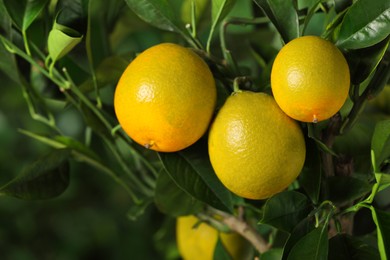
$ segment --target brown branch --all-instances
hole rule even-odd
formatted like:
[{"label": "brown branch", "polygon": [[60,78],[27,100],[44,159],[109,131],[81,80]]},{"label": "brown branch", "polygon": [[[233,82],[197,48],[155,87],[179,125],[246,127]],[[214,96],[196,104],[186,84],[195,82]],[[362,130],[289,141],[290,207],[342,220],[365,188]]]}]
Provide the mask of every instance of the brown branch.
[{"label": "brown branch", "polygon": [[254,246],[256,250],[262,253],[266,252],[270,247],[266,240],[260,235],[258,231],[254,228],[247,222],[241,218],[237,217],[225,212],[217,210],[213,208],[209,208],[211,215],[215,214],[221,217],[219,221],[233,231],[239,234],[247,240]]}]

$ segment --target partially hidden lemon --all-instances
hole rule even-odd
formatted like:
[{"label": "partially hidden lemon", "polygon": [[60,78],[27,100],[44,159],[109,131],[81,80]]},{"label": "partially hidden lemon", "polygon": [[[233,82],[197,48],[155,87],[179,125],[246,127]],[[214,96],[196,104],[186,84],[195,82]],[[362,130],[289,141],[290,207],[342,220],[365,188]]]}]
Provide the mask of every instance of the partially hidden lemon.
[{"label": "partially hidden lemon", "polygon": [[183,149],[193,144],[204,134],[208,127],[215,108],[216,100],[216,88],[214,78],[207,64],[196,54],[191,50],[175,44],[163,43],[147,49],[132,61],[123,73],[116,87],[114,99],[114,105],[117,118],[124,131],[136,142],[143,146],[157,151],[172,152]]},{"label": "partially hidden lemon", "polygon": [[200,221],[197,217],[190,215],[191,216],[178,217],[176,224],[176,236],[178,248],[181,255],[184,260],[212,260],[213,258],[215,249],[219,235],[223,245],[232,258],[232,259],[243,260],[250,258],[252,251],[250,245],[243,237],[236,233],[221,233],[214,228],[203,222],[198,225],[195,225]]},{"label": "partially hidden lemon", "polygon": [[232,192],[242,197],[250,199],[265,199],[287,188],[296,178],[303,167],[306,151],[304,137],[299,125],[280,109],[272,97],[267,94],[243,91],[235,93],[228,98],[217,115],[211,127],[208,141],[210,161],[216,174],[222,183]]},{"label": "partially hidden lemon", "polygon": [[286,44],[280,51],[276,57],[272,67],[271,76],[271,85],[273,94],[276,101],[283,111],[291,117],[297,120],[305,122],[316,122],[328,119],[339,111],[347,99],[350,85],[350,76],[348,64],[343,55],[333,43],[316,36],[304,36],[293,40]]}]

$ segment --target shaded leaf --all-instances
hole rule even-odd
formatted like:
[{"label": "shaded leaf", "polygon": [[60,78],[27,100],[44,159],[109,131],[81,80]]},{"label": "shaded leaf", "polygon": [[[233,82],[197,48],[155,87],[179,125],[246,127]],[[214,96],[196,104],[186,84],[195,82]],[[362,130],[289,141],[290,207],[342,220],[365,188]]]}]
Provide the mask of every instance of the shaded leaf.
[{"label": "shaded leaf", "polygon": [[310,211],[310,204],[306,196],[300,193],[293,191],[285,191],[274,196],[268,199],[263,209],[263,216],[260,222],[264,224],[268,224],[287,232],[292,232],[292,231],[302,219],[306,217]]},{"label": "shaded leaf", "polygon": [[9,183],[0,188],[0,193],[18,198],[31,200],[42,199],[47,199],[57,197],[65,191],[69,184],[69,164],[68,159],[70,155],[69,150],[56,150],[41,158],[32,164],[22,173]]},{"label": "shaded leaf", "polygon": [[327,223],[324,225],[316,228],[299,240],[293,248],[288,256],[288,260],[314,259],[319,260],[326,260],[328,257],[328,228]]},{"label": "shaded leaf", "polygon": [[375,225],[376,223],[377,231],[377,239],[378,247],[381,258],[382,259],[388,259],[390,256],[390,213],[375,208],[371,206],[370,208]]},{"label": "shaded leaf", "polygon": [[27,2],[27,0],[17,0],[19,1],[11,0],[3,0],[4,6],[12,20],[15,25],[21,30],[22,30],[23,24],[24,12],[26,8]]},{"label": "shaded leaf", "polygon": [[364,260],[368,259],[373,260],[379,260],[380,258],[378,251],[376,248],[363,242],[356,238],[346,234],[339,234],[329,239],[329,253],[328,260],[342,260],[347,259]]},{"label": "shaded leaf", "polygon": [[289,255],[289,254],[294,246],[307,234],[314,230],[314,223],[315,225],[313,218],[309,217],[305,217],[307,218],[302,219],[293,230],[284,246],[282,259],[285,260]]},{"label": "shaded leaf", "polygon": [[151,199],[146,199],[141,202],[142,203],[132,205],[128,211],[127,214],[127,216],[130,220],[135,221],[139,219],[139,217],[143,216],[147,207],[154,201]]},{"label": "shaded leaf", "polygon": [[20,77],[18,71],[19,71],[16,62],[15,56],[6,49],[6,45],[5,38],[4,38],[0,35],[0,64],[0,70],[4,72],[4,75],[6,75],[15,82],[20,84]]},{"label": "shaded leaf", "polygon": [[320,155],[315,142],[311,139],[307,139],[306,142],[306,150],[307,148],[305,163],[304,167],[299,177],[299,182],[313,203],[317,204],[319,197],[321,185],[321,179],[322,173],[321,160]]},{"label": "shaded leaf", "polygon": [[277,0],[253,0],[263,11],[278,30],[285,44],[286,43],[298,37],[299,35],[299,28],[298,15],[293,5],[293,1]]},{"label": "shaded leaf", "polygon": [[159,173],[156,184],[155,192],[154,201],[157,207],[160,211],[164,213],[175,217],[184,215],[188,215],[196,213],[200,210],[203,204],[183,190],[176,185],[176,184],[165,170],[164,170]]},{"label": "shaded leaf", "polygon": [[374,153],[375,157],[374,156],[375,162],[374,169],[380,170],[379,169],[379,168],[382,163],[386,158],[390,157],[390,119],[386,120],[384,120],[377,123],[375,127],[374,133],[372,137],[371,145],[371,149]]},{"label": "shaded leaf", "polygon": [[361,197],[371,191],[371,185],[366,181],[356,178],[349,176],[333,176],[327,178],[328,189],[329,199],[330,200],[335,203],[340,203],[345,202],[352,201]]},{"label": "shaded leaf", "polygon": [[207,142],[205,145],[198,141],[198,144],[177,153],[159,153],[159,156],[165,168],[172,179],[179,187],[195,198],[216,208],[226,211],[232,212],[233,210],[232,194],[224,187],[215,174],[208,157],[207,148]]},{"label": "shaded leaf", "polygon": [[23,18],[22,29],[24,31],[26,31],[41,12],[48,2],[48,0],[28,0],[27,3]]},{"label": "shaded leaf", "polygon": [[382,41],[390,34],[390,1],[386,0],[378,0],[374,1],[370,0],[358,0],[348,10],[344,17],[340,30],[336,44],[341,48],[350,49],[356,49],[369,47]]},{"label": "shaded leaf", "polygon": [[233,260],[233,259],[226,249],[222,242],[220,236],[218,239],[214,250],[214,254],[213,259],[220,260]]},{"label": "shaded leaf", "polygon": [[183,28],[178,19],[171,4],[166,0],[125,0],[127,4],[133,12],[143,20],[148,23],[152,25],[161,29],[175,32],[182,33]]},{"label": "shaded leaf", "polygon": [[278,260],[282,259],[283,251],[283,249],[281,248],[271,248],[261,255],[261,260]]},{"label": "shaded leaf", "polygon": [[352,50],[346,53],[346,58],[348,62],[350,70],[351,76],[351,82],[354,84],[360,84],[370,76],[377,67],[379,63],[382,59],[385,53],[389,46],[390,39],[388,36],[386,39],[377,44],[373,46],[361,49],[356,50]]}]

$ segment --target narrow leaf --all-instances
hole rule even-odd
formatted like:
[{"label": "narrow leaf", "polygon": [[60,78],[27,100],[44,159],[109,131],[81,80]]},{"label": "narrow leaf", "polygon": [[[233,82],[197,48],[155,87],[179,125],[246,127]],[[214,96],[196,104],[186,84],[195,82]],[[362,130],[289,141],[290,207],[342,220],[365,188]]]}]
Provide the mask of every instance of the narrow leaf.
[{"label": "narrow leaf", "polygon": [[371,148],[374,152],[375,156],[375,168],[380,171],[379,167],[385,159],[390,157],[390,119],[387,120],[384,120],[377,123],[372,137]]},{"label": "narrow leaf", "polygon": [[179,187],[195,198],[216,208],[226,211],[232,212],[233,208],[232,195],[219,181],[213,170],[207,155],[207,147],[201,147],[202,152],[199,151],[197,146],[193,146],[179,153],[159,153],[160,158],[165,168],[172,179]]},{"label": "narrow leaf", "polygon": [[310,211],[310,204],[307,198],[303,194],[293,191],[287,191],[278,194],[268,199],[263,209],[263,216],[260,222],[262,223],[271,225],[279,229],[283,230],[287,232],[291,232],[303,218],[307,216]]},{"label": "narrow leaf", "polygon": [[279,0],[253,0],[263,11],[278,30],[285,44],[286,43],[298,37],[299,35],[299,26],[298,15],[293,5],[293,1]]},{"label": "narrow leaf", "polygon": [[353,49],[365,48],[373,45],[385,39],[390,33],[390,1],[386,0],[359,0],[352,5],[347,12],[341,25],[340,32],[336,43],[340,48]]},{"label": "narrow leaf", "polygon": [[211,9],[212,13],[211,18],[212,16],[212,23],[209,36],[208,39],[207,45],[207,49],[209,50],[211,42],[214,32],[216,29],[219,23],[223,20],[233,7],[236,1],[237,0],[212,0],[212,4]]},{"label": "narrow leaf", "polygon": [[38,160],[25,169],[25,171],[7,184],[0,188],[0,193],[18,198],[31,200],[42,199],[47,199],[57,197],[65,191],[69,184],[69,165],[68,160],[70,152],[67,150],[56,150]]},{"label": "narrow leaf", "polygon": [[204,203],[202,203],[177,186],[176,184],[165,170],[162,170],[159,174],[156,185],[155,192],[154,201],[158,209],[162,212],[171,216],[178,217],[176,216],[188,215],[196,213],[200,211]]},{"label": "narrow leaf", "polygon": [[326,222],[326,224],[313,230],[302,238],[292,249],[287,259],[292,260],[310,259],[323,260],[327,260],[328,256],[328,227]]},{"label": "narrow leaf", "polygon": [[386,259],[390,258],[390,213],[375,208],[371,206],[370,208],[375,225],[376,223],[377,231],[377,239],[378,247],[381,258],[382,259]]}]

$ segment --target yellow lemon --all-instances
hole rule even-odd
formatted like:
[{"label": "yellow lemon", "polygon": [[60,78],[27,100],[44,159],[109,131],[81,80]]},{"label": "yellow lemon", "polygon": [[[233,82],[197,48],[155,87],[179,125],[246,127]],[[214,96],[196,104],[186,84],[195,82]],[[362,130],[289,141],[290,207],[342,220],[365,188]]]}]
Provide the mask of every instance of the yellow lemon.
[{"label": "yellow lemon", "polygon": [[291,41],[284,46],[277,55],[272,67],[271,76],[271,85],[273,94],[276,101],[282,110],[291,117],[297,120],[305,122],[318,122],[329,118],[338,112],[345,102],[348,96],[350,81],[349,67],[343,55],[333,43],[316,36],[304,36]]},{"label": "yellow lemon", "polygon": [[224,185],[232,192],[242,197],[252,199],[265,199],[287,188],[298,176],[303,166],[306,153],[304,137],[298,124],[280,109],[272,97],[266,94],[243,91],[235,93],[228,98],[217,115],[211,127],[208,140],[210,160],[217,176]]},{"label": "yellow lemon", "polygon": [[136,142],[146,147],[157,151],[172,152],[183,149],[193,144],[204,134],[208,127],[216,104],[216,88],[214,78],[207,64],[196,54],[191,50],[175,44],[164,43],[149,48],[132,61],[123,73],[117,85],[114,98],[114,105],[117,118],[124,131]]},{"label": "yellow lemon", "polygon": [[220,233],[214,228],[205,223],[203,223],[196,225],[200,220],[194,216],[186,216],[184,217],[178,217],[176,225],[176,235],[178,248],[181,255],[185,260],[212,260],[214,255],[214,251],[219,235],[223,245],[232,258],[233,259],[242,260],[249,259],[252,252],[249,243],[242,237],[236,233]]}]

